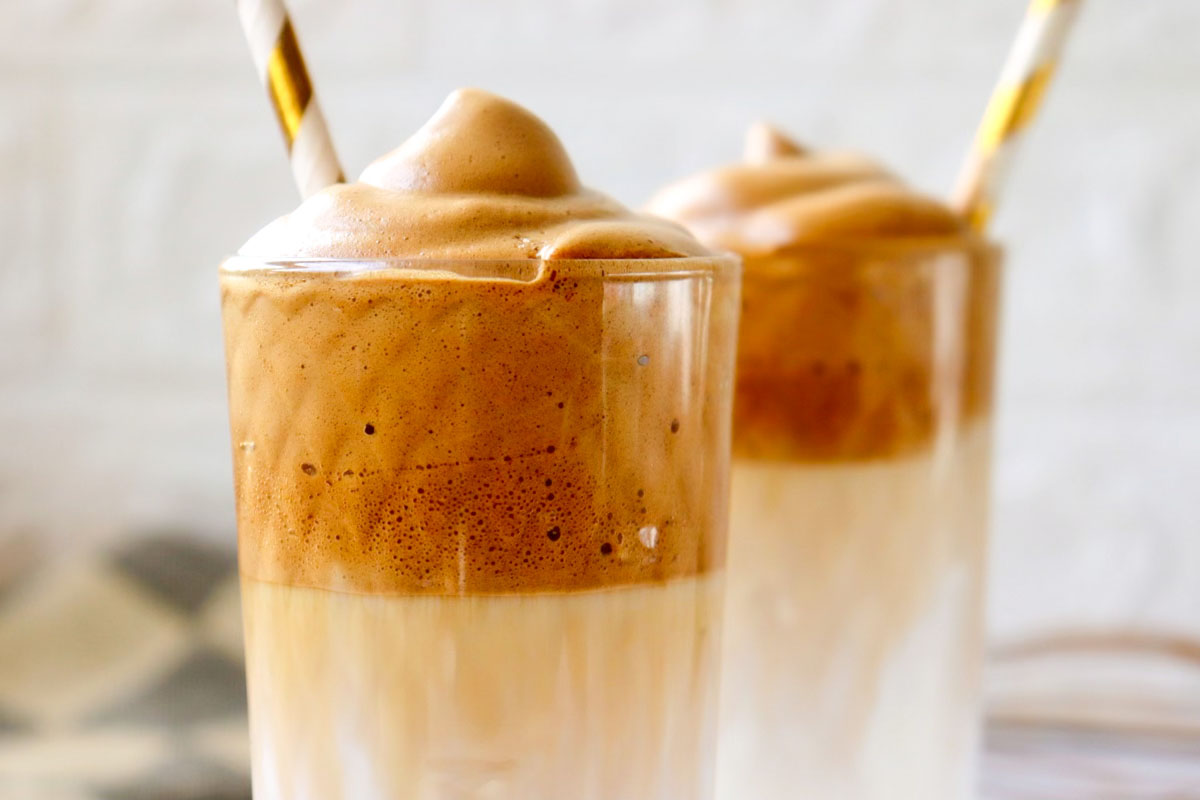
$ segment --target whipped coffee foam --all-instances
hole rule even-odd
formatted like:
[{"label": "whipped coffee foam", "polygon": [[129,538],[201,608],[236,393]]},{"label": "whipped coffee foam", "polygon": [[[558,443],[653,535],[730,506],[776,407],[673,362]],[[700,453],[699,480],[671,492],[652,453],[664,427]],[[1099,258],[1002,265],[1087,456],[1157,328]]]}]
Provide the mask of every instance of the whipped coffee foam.
[{"label": "whipped coffee foam", "polygon": [[[227,264],[222,280],[242,573],[279,584],[380,593],[490,593],[567,590],[659,581],[708,572],[722,560],[727,487],[728,408],[736,271],[673,223],[639,216],[581,185],[555,134],[528,111],[483,91],[455,91],[427,125],[397,150],[366,168],[359,183],[330,187],[250,239],[241,254],[266,260],[438,258],[446,264],[385,263],[381,269],[340,274],[305,270],[254,271],[252,257]],[[507,259],[464,272],[454,259]],[[610,279],[632,267],[618,259],[636,259],[636,282]]]},{"label": "whipped coffee foam", "polygon": [[766,254],[801,244],[852,240],[960,236],[968,234],[963,220],[944,204],[914,191],[869,158],[853,153],[808,151],[768,125],[758,124],[749,130],[744,161],[698,174],[664,188],[648,203],[649,212],[684,223],[699,239],[709,245],[748,256]]},{"label": "whipped coffee foam", "polygon": [[[986,414],[991,402],[997,282],[997,255],[948,207],[913,190],[873,161],[856,154],[808,151],[772,127],[759,124],[749,131],[744,161],[704,172],[666,187],[649,203],[648,210],[684,224],[709,247],[733,250],[745,258],[735,406],[734,449],[738,456],[787,460],[850,460],[886,457],[928,446],[946,420]],[[963,337],[945,336],[934,323],[939,317],[963,323]]]},{"label": "whipped coffee foam", "polygon": [[631,212],[603,194],[583,187],[560,141],[545,123],[518,105],[480,90],[464,89],[452,93],[429,122],[401,146],[368,166],[355,183],[335,185],[311,197],[292,213],[267,226],[242,246],[241,255],[270,259],[309,258],[593,259],[602,258],[651,258],[708,255],[708,251],[675,224]]}]

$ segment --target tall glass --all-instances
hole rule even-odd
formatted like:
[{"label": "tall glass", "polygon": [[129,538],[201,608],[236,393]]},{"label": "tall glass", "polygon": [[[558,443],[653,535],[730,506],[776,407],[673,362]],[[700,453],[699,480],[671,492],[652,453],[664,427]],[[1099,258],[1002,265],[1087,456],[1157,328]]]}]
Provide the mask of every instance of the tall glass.
[{"label": "tall glass", "polygon": [[727,589],[718,796],[836,800],[961,800],[970,796],[976,742],[999,264],[999,253],[982,243],[955,239],[888,245],[873,243],[808,246],[745,261],[735,406],[732,515]]},{"label": "tall glass", "polygon": [[254,793],[257,800],[400,800],[436,798],[615,798],[676,800],[711,796],[718,651],[728,491],[731,404],[738,304],[738,263],[724,257],[617,261],[228,261],[221,273],[242,578]]}]

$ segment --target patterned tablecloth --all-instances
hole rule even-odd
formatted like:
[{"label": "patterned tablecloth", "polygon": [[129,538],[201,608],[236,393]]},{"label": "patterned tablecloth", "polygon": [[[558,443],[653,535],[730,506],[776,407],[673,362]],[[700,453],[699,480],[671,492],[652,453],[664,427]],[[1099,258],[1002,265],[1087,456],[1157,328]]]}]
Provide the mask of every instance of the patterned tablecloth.
[{"label": "patterned tablecloth", "polygon": [[[93,558],[40,562],[12,545],[0,553],[0,800],[245,800],[250,797],[238,593],[234,557],[229,550],[179,535],[143,537]],[[1079,726],[1027,716],[995,720],[988,728],[982,795],[990,800],[1073,800],[1077,798],[1152,798],[1156,800],[1200,798],[1200,729],[1162,731]]]}]

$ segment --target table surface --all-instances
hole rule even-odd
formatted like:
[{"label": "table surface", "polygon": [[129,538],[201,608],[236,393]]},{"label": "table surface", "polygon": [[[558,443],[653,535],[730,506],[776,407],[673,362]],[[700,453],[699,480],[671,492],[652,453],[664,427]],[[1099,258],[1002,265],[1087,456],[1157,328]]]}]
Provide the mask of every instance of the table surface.
[{"label": "table surface", "polygon": [[[92,558],[39,564],[28,554],[1,552],[0,557],[0,671],[0,800],[242,800],[250,797],[237,578],[232,554],[195,541],[167,534],[127,544]],[[1134,659],[1077,642],[1065,648],[1044,647],[1000,653],[991,666],[989,705],[992,710],[985,738],[980,795],[988,800],[1200,799],[1200,668],[1187,649],[1152,647]],[[1102,676],[1122,692],[1106,692],[1079,676]]]}]

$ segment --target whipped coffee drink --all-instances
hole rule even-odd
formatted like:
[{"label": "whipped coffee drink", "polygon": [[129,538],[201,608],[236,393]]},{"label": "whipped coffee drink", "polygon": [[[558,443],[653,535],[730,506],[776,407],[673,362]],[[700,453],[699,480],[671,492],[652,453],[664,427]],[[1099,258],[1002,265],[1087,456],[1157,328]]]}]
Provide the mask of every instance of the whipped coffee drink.
[{"label": "whipped coffee drink", "polygon": [[669,800],[710,797],[727,500],[738,268],[735,260],[714,256],[676,224],[636,215],[582,186],[554,133],[526,110],[480,91],[456,91],[418,134],[365,170],[357,183],[329,187],[259,233],[222,270],[249,691],[254,795],[259,800],[433,800],[439,798]]},{"label": "whipped coffee drink", "polygon": [[860,155],[808,153],[773,129],[752,128],[746,161],[696,176],[662,190],[650,210],[686,224],[705,244],[745,256],[735,407],[732,518],[728,564],[718,774],[719,800],[751,797],[826,800],[963,800],[971,795],[981,643],[983,569],[988,508],[992,382],[998,266],[996,254],[942,204],[920,196]]}]

